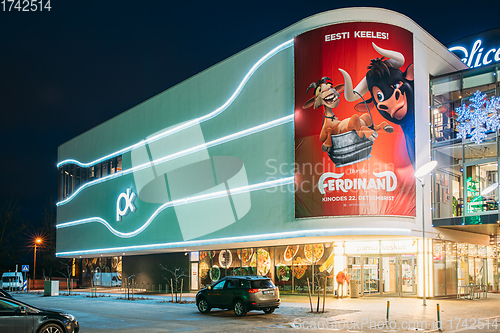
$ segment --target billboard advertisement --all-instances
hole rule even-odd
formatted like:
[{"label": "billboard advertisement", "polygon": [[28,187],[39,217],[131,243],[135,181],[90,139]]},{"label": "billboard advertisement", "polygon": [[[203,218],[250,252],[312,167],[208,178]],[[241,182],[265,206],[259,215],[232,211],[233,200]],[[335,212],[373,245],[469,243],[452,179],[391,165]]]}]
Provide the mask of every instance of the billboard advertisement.
[{"label": "billboard advertisement", "polygon": [[328,26],[309,31],[296,37],[294,47],[295,89],[295,218],[304,218],[330,216],[415,216],[415,180],[413,176],[415,161],[415,141],[413,43],[413,33],[399,27],[382,23],[364,22],[352,22]]}]

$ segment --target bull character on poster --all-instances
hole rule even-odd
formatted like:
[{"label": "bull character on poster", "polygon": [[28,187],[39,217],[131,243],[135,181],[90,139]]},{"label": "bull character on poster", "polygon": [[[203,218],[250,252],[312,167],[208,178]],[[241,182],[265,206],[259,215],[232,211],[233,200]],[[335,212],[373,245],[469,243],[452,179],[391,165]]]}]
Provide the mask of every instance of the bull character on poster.
[{"label": "bull character on poster", "polygon": [[400,27],[379,23],[358,22],[337,24],[309,31],[295,38],[295,141],[296,183],[295,206],[297,218],[336,216],[378,215],[383,216],[415,216],[415,185],[413,176],[415,161],[415,125],[413,47],[412,33]]}]

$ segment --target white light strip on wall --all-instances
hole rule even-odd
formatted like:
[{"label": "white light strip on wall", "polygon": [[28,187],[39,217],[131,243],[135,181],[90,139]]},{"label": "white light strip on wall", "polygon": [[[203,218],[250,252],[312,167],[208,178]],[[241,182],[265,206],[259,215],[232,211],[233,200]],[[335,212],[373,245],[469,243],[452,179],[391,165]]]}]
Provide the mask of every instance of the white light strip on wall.
[{"label": "white light strip on wall", "polygon": [[311,237],[357,235],[386,235],[412,236],[412,229],[384,228],[339,228],[337,229],[327,229],[303,230],[246,236],[230,237],[214,239],[177,242],[165,243],[146,245],[129,246],[87,250],[62,252],[56,253],[56,256],[71,256],[130,251],[152,250],[193,247],[228,244],[235,243],[252,242],[282,239]]},{"label": "white light strip on wall", "polygon": [[[118,231],[111,226],[107,221],[99,217],[93,217],[80,220],[63,223],[56,225],[57,229],[65,228],[85,224],[98,222],[102,224],[115,235],[122,238],[130,238],[138,235],[147,228],[160,212],[167,208],[177,206],[208,200],[224,197],[227,197],[228,193],[226,189],[217,192],[190,197],[168,202],[159,207],[142,226],[134,231],[126,233]],[[257,184],[240,187],[230,190],[232,196],[239,194],[275,187],[286,185],[294,183],[294,176]]]},{"label": "white light strip on wall", "polygon": [[58,168],[67,164],[75,164],[81,167],[89,167],[98,163],[99,163],[137,148],[173,134],[190,127],[196,124],[204,122],[217,116],[229,107],[240,93],[250,78],[262,64],[281,51],[293,45],[293,38],[276,47],[257,61],[247,73],[237,88],[228,100],[220,107],[202,117],[189,121],[162,133],[130,146],[110,154],[88,163],[83,163],[74,159],[67,159],[62,161],[57,164]]},{"label": "white light strip on wall", "polygon": [[281,118],[235,133],[185,150],[139,165],[135,167],[106,176],[84,184],[81,186],[67,198],[55,204],[59,207],[71,201],[84,189],[97,184],[132,173],[138,171],[149,168],[154,164],[159,164],[209,148],[256,133],[294,121],[294,114]]}]

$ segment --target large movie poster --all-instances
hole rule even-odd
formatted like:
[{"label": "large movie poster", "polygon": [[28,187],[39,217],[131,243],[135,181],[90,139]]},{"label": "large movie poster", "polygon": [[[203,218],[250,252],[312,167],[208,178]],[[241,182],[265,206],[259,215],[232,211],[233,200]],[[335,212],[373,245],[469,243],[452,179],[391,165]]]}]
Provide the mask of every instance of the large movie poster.
[{"label": "large movie poster", "polygon": [[307,32],[295,38],[295,187],[295,214],[297,218],[364,215],[415,216],[415,182],[414,178],[415,152],[413,41],[412,33],[399,27],[380,23],[357,22],[332,25]]}]

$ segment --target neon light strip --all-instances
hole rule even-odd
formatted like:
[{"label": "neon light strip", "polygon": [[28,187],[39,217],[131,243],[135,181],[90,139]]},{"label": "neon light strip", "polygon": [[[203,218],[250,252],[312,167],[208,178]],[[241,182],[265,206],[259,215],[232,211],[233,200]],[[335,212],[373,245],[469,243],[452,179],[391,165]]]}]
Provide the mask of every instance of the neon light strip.
[{"label": "neon light strip", "polygon": [[279,52],[293,45],[293,39],[291,39],[278,46],[269,52],[256,62],[247,73],[237,88],[228,100],[223,105],[206,115],[187,122],[150,138],[110,154],[88,163],[83,163],[74,159],[69,159],[61,161],[57,165],[58,168],[67,164],[75,164],[81,167],[88,167],[104,161],[132,150],[146,144],[148,144],[157,140],[168,136],[190,127],[196,124],[204,122],[215,117],[228,108],[240,93],[250,78],[262,64]]},{"label": "neon light strip", "polygon": [[55,204],[59,207],[71,201],[84,189],[97,184],[116,178],[151,167],[152,164],[159,164],[197,152],[209,148],[253,134],[293,121],[294,117],[293,114],[288,116],[274,120],[270,122],[259,125],[212,141],[160,158],[137,166],[129,169],[106,176],[84,184],[80,187],[67,198]]},{"label": "neon light strip", "polygon": [[387,235],[412,236],[412,229],[382,228],[339,228],[337,229],[328,229],[306,230],[273,233],[258,235],[232,237],[204,240],[187,241],[155,244],[119,247],[99,249],[62,252],[56,253],[56,256],[66,256],[87,255],[99,253],[106,253],[130,251],[148,250],[152,250],[174,248],[181,248],[201,246],[229,244],[233,243],[252,242],[281,239],[294,238],[329,236],[358,235]]},{"label": "neon light strip", "polygon": [[[134,231],[126,233],[118,231],[111,226],[107,221],[99,217],[93,217],[75,221],[63,223],[56,225],[57,229],[97,222],[103,224],[107,228],[115,235],[122,238],[130,238],[138,235],[147,228],[158,215],[162,211],[167,208],[177,206],[213,199],[217,198],[226,197],[228,193],[226,189],[224,190],[208,194],[206,194],[190,197],[168,202],[159,207],[142,226]],[[279,186],[286,185],[294,183],[294,176],[262,183],[240,187],[230,190],[231,195],[235,195]]]}]

